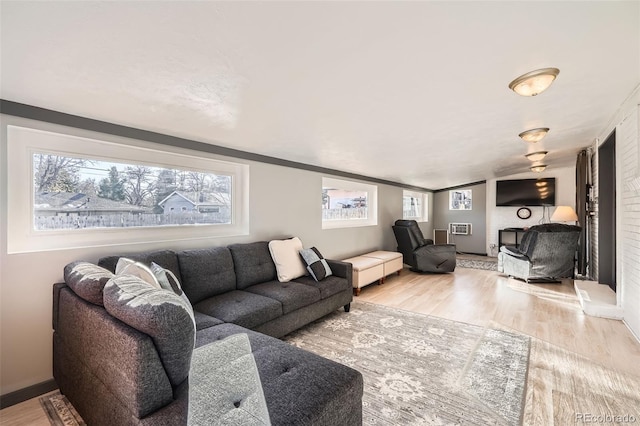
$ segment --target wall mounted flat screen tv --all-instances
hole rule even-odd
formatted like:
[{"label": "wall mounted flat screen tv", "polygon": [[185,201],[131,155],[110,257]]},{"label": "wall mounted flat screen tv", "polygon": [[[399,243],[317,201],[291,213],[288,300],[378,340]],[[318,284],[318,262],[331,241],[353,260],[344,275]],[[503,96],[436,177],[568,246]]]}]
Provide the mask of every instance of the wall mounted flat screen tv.
[{"label": "wall mounted flat screen tv", "polygon": [[542,178],[538,179],[504,180],[496,182],[496,206],[550,206],[555,205],[555,178]]}]

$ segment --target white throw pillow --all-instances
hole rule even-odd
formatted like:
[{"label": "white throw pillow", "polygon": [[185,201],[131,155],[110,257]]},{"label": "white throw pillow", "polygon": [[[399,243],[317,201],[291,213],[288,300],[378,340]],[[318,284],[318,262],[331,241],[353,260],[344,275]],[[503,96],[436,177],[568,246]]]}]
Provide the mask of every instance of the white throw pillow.
[{"label": "white throw pillow", "polygon": [[139,278],[156,288],[161,289],[161,286],[154,274],[147,266],[142,263],[133,261],[134,260],[122,257],[117,262],[115,271],[117,276],[126,275],[131,275]]},{"label": "white throw pillow", "polygon": [[297,237],[285,240],[273,240],[269,242],[269,249],[277,271],[277,277],[280,282],[287,282],[293,279],[298,278],[307,274],[305,266],[298,252],[303,249],[302,241]]}]

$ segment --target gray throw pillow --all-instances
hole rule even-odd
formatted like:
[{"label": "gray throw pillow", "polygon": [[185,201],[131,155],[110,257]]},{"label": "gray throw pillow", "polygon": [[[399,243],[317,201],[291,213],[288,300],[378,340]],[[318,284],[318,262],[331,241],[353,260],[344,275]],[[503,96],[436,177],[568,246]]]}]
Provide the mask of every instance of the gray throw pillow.
[{"label": "gray throw pillow", "polygon": [[333,274],[328,264],[319,251],[314,247],[313,247],[309,249],[302,250],[301,249],[299,253],[306,265],[306,267],[309,273],[314,279],[316,281],[320,281],[329,276]]},{"label": "gray throw pillow", "polygon": [[181,297],[188,303],[191,305],[191,303],[186,295],[182,289],[181,285],[174,273],[169,270],[162,267],[154,262],[152,262],[150,268],[157,280],[161,288],[174,292],[177,295]]},{"label": "gray throw pillow", "polygon": [[191,305],[182,298],[171,291],[151,286],[140,278],[129,275],[123,275],[112,278],[105,286],[103,292],[103,300],[105,308],[111,315],[132,327],[150,336],[155,345],[170,382],[174,387],[181,383],[188,377],[196,331],[194,315]]},{"label": "gray throw pillow", "polygon": [[84,261],[76,261],[65,266],[64,271],[64,279],[66,283],[73,291],[77,295],[83,299],[93,304],[103,306],[103,288],[110,279],[114,277],[113,273],[97,265]]}]

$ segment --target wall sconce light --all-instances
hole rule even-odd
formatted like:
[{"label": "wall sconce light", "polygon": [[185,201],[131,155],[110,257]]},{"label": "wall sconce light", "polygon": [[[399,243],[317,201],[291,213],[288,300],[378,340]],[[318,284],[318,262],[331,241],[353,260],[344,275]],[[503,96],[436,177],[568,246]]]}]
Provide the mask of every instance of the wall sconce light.
[{"label": "wall sconce light", "polygon": [[547,155],[548,151],[540,151],[536,152],[533,152],[525,155],[526,158],[533,162],[540,161]]},{"label": "wall sconce light", "polygon": [[543,68],[527,73],[516,78],[509,84],[509,88],[521,96],[535,96],[546,90],[553,82],[559,74],[559,69],[555,68]]},{"label": "wall sconce light", "polygon": [[546,136],[550,129],[548,128],[536,128],[521,132],[518,136],[527,142],[535,143],[541,140]]},{"label": "wall sconce light", "polygon": [[538,165],[535,165],[529,168],[533,172],[539,173],[545,170],[547,166],[548,165],[542,164]]}]

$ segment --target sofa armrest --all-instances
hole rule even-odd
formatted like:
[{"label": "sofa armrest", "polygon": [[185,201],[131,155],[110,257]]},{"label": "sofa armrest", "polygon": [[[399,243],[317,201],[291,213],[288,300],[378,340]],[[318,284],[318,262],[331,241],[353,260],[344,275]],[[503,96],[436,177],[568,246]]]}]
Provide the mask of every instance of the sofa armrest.
[{"label": "sofa armrest", "polygon": [[429,245],[433,245],[434,243],[435,242],[431,239],[424,239],[422,244],[421,246]]},{"label": "sofa armrest", "polygon": [[514,246],[509,246],[505,245],[500,247],[500,252],[504,253],[513,257],[528,259],[528,258],[525,254],[521,252]]},{"label": "sofa armrest", "polygon": [[353,282],[352,277],[353,272],[351,263],[335,260],[325,259],[330,267],[333,274],[338,277],[345,278],[348,282],[351,287]]}]

